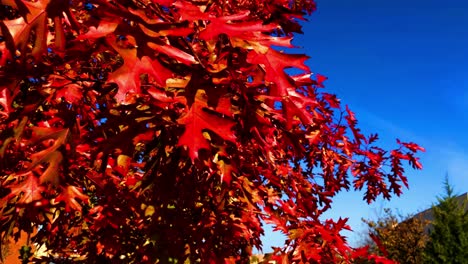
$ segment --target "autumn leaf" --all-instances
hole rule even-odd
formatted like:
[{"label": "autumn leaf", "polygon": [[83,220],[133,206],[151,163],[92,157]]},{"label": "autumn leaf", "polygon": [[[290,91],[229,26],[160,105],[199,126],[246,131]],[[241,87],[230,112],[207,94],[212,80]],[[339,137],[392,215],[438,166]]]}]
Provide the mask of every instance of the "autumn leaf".
[{"label": "autumn leaf", "polygon": [[325,76],[320,74],[316,74],[316,80],[317,86],[322,88],[324,87],[323,82],[327,80],[328,78]]},{"label": "autumn leaf", "polygon": [[187,65],[198,64],[198,62],[194,57],[194,56],[187,53],[181,50],[169,45],[160,45],[152,42],[148,42],[147,45],[154,50],[159,53],[163,53]]},{"label": "autumn leaf", "polygon": [[0,90],[0,107],[1,105],[0,113],[4,118],[8,118],[9,114],[11,111],[11,99],[12,99],[9,93],[9,91],[7,87],[1,87]]},{"label": "autumn leaf", "polygon": [[271,96],[288,96],[288,89],[295,87],[291,80],[291,79],[284,70],[288,68],[295,68],[310,72],[310,68],[303,63],[309,58],[304,55],[293,55],[280,52],[270,48],[267,53],[263,54],[255,51],[249,51],[247,58],[247,62],[255,64],[263,65],[266,73],[265,78],[265,82],[275,84],[276,87],[272,88]]},{"label": "autumn leaf", "polygon": [[119,155],[117,158],[117,164],[116,169],[121,175],[126,176],[128,172],[131,165],[132,160],[131,157],[124,155]]},{"label": "autumn leaf", "polygon": [[[275,248],[271,258],[284,263],[330,263],[353,262],[358,257],[382,262],[386,260],[349,246],[340,231],[348,228],[344,219],[322,221],[325,212],[331,208],[334,195],[344,189],[365,189],[364,198],[369,202],[380,196],[400,195],[408,181],[402,161],[406,160],[416,169],[422,168],[416,154],[424,149],[413,143],[398,142],[398,147],[392,151],[378,147],[376,135],[365,136],[358,126],[357,117],[350,109],[341,105],[339,98],[324,90],[325,76],[311,72],[306,63],[307,55],[289,54],[295,33],[300,32],[303,15],[316,9],[314,1],[259,1],[113,0],[66,1],[62,0],[4,0],[2,10],[0,53],[0,187],[1,233],[5,239],[38,227],[41,231],[31,237],[37,245],[57,258],[80,262],[181,263],[194,260],[204,263],[249,263],[253,247],[262,250],[263,221],[289,238],[283,248]],[[52,256],[33,256],[27,259],[23,261],[48,262]]]},{"label": "autumn leaf", "polygon": [[109,83],[114,82],[120,87],[115,97],[118,102],[123,103],[127,103],[132,102],[133,99],[128,97],[130,95],[139,95],[142,93],[141,88],[141,82],[140,78],[141,74],[148,74],[154,79],[155,83],[162,87],[165,87],[166,81],[172,74],[166,69],[156,60],[151,60],[149,57],[137,58],[137,49],[131,45],[135,45],[135,41],[133,37],[129,36],[128,39],[128,47],[122,47],[114,36],[108,36],[107,39],[108,43],[124,58],[124,65],[109,75],[108,81]]},{"label": "autumn leaf", "polygon": [[82,209],[82,205],[78,202],[80,201],[85,203],[89,203],[89,198],[87,195],[83,194],[81,190],[78,188],[74,186],[69,185],[69,186],[64,187],[59,195],[55,198],[53,202],[55,203],[64,202],[65,206],[65,210],[66,212],[77,211],[81,211]]},{"label": "autumn leaf", "polygon": [[37,142],[52,139],[54,140],[54,143],[49,147],[42,150],[31,155],[31,163],[28,169],[32,169],[38,165],[43,164],[48,164],[47,169],[43,171],[40,177],[40,183],[49,182],[57,186],[59,182],[59,176],[60,164],[63,158],[62,154],[59,149],[65,142],[68,134],[68,130],[59,130],[51,128],[36,127],[32,129],[33,137]]},{"label": "autumn leaf", "polygon": [[318,115],[313,109],[317,108],[318,104],[314,98],[303,95],[296,92],[294,81],[284,70],[287,68],[294,68],[301,69],[307,72],[311,71],[304,63],[308,56],[298,55],[293,55],[285,54],[271,49],[266,53],[262,55],[252,50],[248,55],[247,60],[251,63],[257,63],[265,67],[265,83],[270,84],[270,92],[268,96],[259,96],[258,99],[267,98],[283,104],[282,109],[284,111],[287,122],[287,128],[290,129],[293,127],[293,122],[296,117],[300,119],[305,124],[309,124],[314,123],[314,118],[320,118]]},{"label": "autumn leaf", "polygon": [[71,103],[75,103],[80,100],[81,100],[83,96],[82,87],[76,83],[73,82],[61,76],[51,75],[49,80],[50,80],[49,84],[45,85],[45,87],[49,87],[55,90],[55,99],[59,100],[63,99]]},{"label": "autumn leaf", "polygon": [[[50,33],[47,27],[48,17],[53,18],[54,19],[55,43],[58,50],[62,51],[65,46],[65,38],[64,34],[63,23],[58,15],[63,12],[67,13],[71,17],[68,17],[69,21],[74,21],[74,18],[68,10],[69,5],[65,2],[61,3],[57,1],[41,0],[36,2],[23,1],[17,6],[21,8],[21,12],[23,16],[13,20],[8,20],[2,21],[8,29],[14,43],[9,43],[6,45],[14,45],[22,53],[26,52],[26,48],[31,40],[31,36],[33,36],[31,53],[36,60],[41,60],[41,57],[47,49],[47,41]],[[20,3],[20,1],[15,1],[16,3]],[[34,31],[34,35],[30,33]]]},{"label": "autumn leaf", "polygon": [[[38,34],[35,40],[34,47],[32,53],[38,59],[41,54],[43,53],[46,48],[46,15],[45,10],[38,9],[40,10],[37,12],[32,12],[31,17],[29,17],[29,23],[25,22],[24,18],[21,17],[14,20],[4,21],[6,26],[9,30],[12,37],[14,41],[13,45],[18,49],[24,53],[26,48],[28,43],[31,30],[37,30]],[[36,8],[32,8],[32,10],[39,10]]]},{"label": "autumn leaf", "polygon": [[221,117],[207,111],[207,103],[206,92],[203,90],[198,90],[194,102],[186,114],[178,119],[178,123],[185,125],[185,130],[183,134],[179,139],[178,146],[187,146],[189,150],[189,154],[192,160],[196,159],[198,156],[198,151],[203,148],[206,149],[210,149],[210,144],[207,139],[203,135],[203,131],[206,129],[213,131],[219,136],[226,140],[235,141],[236,137],[231,129],[235,123],[230,119]]},{"label": "autumn leaf", "polygon": [[77,37],[76,40],[94,40],[103,37],[105,37],[110,34],[115,32],[116,29],[119,23],[120,22],[102,20],[98,26],[99,27],[91,26],[86,34],[82,34]]},{"label": "autumn leaf", "polygon": [[412,152],[416,152],[420,151],[425,152],[425,149],[422,147],[412,142],[407,143],[397,140],[397,143],[402,145],[408,149]]},{"label": "autumn leaf", "polygon": [[32,172],[28,172],[22,175],[15,175],[20,182],[10,186],[11,192],[7,195],[8,199],[15,198],[13,197],[18,197],[17,204],[28,204],[42,199],[42,192],[44,191],[44,187],[39,185],[39,181],[37,177],[34,176]]},{"label": "autumn leaf", "polygon": [[216,162],[218,170],[219,170],[221,181],[222,181],[228,184],[231,182],[233,174],[235,167],[223,160],[220,160]]}]

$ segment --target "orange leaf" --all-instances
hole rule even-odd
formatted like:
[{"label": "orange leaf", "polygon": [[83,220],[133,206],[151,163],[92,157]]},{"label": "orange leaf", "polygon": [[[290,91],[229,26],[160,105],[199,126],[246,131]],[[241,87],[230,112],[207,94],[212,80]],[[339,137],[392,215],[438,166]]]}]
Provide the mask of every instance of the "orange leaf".
[{"label": "orange leaf", "polygon": [[38,178],[35,177],[32,172],[28,172],[22,175],[17,175],[18,178],[24,175],[25,179],[23,181],[11,187],[11,193],[7,196],[9,200],[14,197],[20,197],[17,203],[20,204],[29,204],[35,201],[42,199],[42,192],[44,191],[44,187],[39,185]]},{"label": "orange leaf", "polygon": [[78,201],[77,199],[81,200],[83,202],[89,203],[89,197],[81,192],[77,187],[69,185],[62,190],[61,194],[54,199],[54,203],[58,203],[62,201],[65,203],[65,209],[68,213],[69,212],[73,210],[77,211],[81,211],[82,207]]},{"label": "orange leaf", "polygon": [[31,155],[31,163],[29,167],[30,170],[39,165],[43,163],[48,163],[48,168],[44,171],[40,177],[40,183],[49,182],[55,185],[59,184],[59,167],[63,157],[61,153],[58,149],[64,144],[66,139],[68,135],[68,129],[60,129],[39,127],[35,127],[31,130],[33,131],[33,136],[32,141],[43,141],[49,139],[53,139],[54,143],[49,147]]}]

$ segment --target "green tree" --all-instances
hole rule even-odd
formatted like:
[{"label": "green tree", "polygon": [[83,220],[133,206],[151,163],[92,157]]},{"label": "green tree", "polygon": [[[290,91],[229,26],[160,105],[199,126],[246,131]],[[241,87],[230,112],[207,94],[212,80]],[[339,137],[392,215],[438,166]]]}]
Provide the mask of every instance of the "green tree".
[{"label": "green tree", "polygon": [[424,259],[426,263],[468,263],[468,215],[465,209],[467,200],[466,200],[461,204],[457,200],[453,188],[449,183],[448,179],[446,178],[444,183],[445,189],[445,194],[442,198],[438,198],[439,204],[432,209],[434,218],[430,232],[430,240],[427,245],[425,250]]},{"label": "green tree", "polygon": [[384,215],[375,220],[362,220],[367,224],[369,232],[369,236],[366,242],[371,252],[378,255],[385,256],[389,259],[402,263],[421,263],[423,259],[423,254],[425,245],[428,239],[428,235],[423,231],[427,225],[427,221],[411,215],[407,216],[396,215],[387,207],[384,211]]}]

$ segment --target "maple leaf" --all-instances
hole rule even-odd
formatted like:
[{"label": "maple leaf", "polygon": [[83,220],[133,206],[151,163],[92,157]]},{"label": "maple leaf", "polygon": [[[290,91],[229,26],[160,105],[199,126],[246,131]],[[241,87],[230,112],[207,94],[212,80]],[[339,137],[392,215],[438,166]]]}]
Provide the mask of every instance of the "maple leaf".
[{"label": "maple leaf", "polygon": [[194,102],[186,114],[177,120],[179,124],[185,124],[185,130],[183,134],[179,139],[178,146],[187,146],[189,149],[189,154],[192,160],[195,160],[198,156],[198,151],[203,148],[208,149],[210,148],[210,144],[207,139],[203,135],[203,130],[208,129],[214,132],[226,140],[235,142],[236,137],[231,129],[235,122],[230,119],[221,117],[206,111],[207,103],[206,92],[201,89],[197,91]]}]

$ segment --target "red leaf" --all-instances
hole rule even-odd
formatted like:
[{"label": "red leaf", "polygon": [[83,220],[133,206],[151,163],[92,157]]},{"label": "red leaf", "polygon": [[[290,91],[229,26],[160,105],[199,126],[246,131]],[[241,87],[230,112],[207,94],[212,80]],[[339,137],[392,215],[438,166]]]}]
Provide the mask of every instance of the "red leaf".
[{"label": "red leaf", "polygon": [[187,53],[177,48],[170,45],[159,45],[155,43],[149,42],[146,44],[151,48],[158,52],[163,53],[175,59],[176,59],[182,63],[187,65],[198,64],[198,62],[194,57],[194,56]]},{"label": "red leaf", "polygon": [[[48,37],[50,33],[47,26],[48,17],[54,19],[55,42],[57,48],[64,47],[65,42],[63,28],[61,17],[63,12],[67,13],[69,21],[73,21],[74,19],[68,10],[69,6],[68,2],[64,1],[58,1],[40,0],[35,2],[23,1],[24,4],[20,5],[23,10],[21,11],[25,17],[21,17],[13,20],[6,20],[2,22],[8,27],[10,33],[14,40],[14,45],[22,53],[27,53],[26,48],[31,48],[31,53],[36,60],[41,60],[42,55],[46,52]],[[28,47],[28,42],[31,42],[31,36],[34,43],[33,43],[32,47]],[[34,31],[34,35],[30,33]]]},{"label": "red leaf", "polygon": [[295,68],[310,72],[310,68],[303,63],[309,58],[304,55],[294,55],[282,53],[273,49],[269,49],[265,54],[254,51],[249,51],[247,58],[247,62],[254,64],[263,65],[266,73],[265,78],[265,82],[275,84],[277,88],[272,88],[271,96],[288,96],[288,89],[296,88],[291,79],[285,72],[284,69],[289,68]]},{"label": "red leaf", "polygon": [[295,117],[297,117],[301,120],[303,124],[310,124],[314,123],[313,117],[320,118],[315,111],[318,104],[313,95],[304,96],[296,91],[296,86],[293,79],[284,71],[287,68],[295,68],[310,72],[310,69],[304,63],[308,57],[303,55],[295,55],[285,54],[272,49],[270,49],[265,54],[254,51],[249,52],[247,59],[248,62],[261,65],[265,68],[265,82],[270,85],[270,91],[268,96],[259,96],[259,99],[264,98],[270,98],[274,101],[279,101],[283,103],[283,109],[287,123],[288,130],[292,128],[294,123]]},{"label": "red leaf", "polygon": [[368,256],[369,252],[369,246],[364,246],[366,247],[361,247],[353,250],[352,253],[351,257],[354,259],[361,258],[366,258]]},{"label": "red leaf", "polygon": [[[343,219],[322,221],[323,213],[331,207],[334,195],[343,189],[365,189],[365,198],[371,201],[379,195],[389,199],[391,193],[400,194],[402,185],[408,185],[401,161],[406,158],[413,167],[422,167],[413,153],[424,150],[413,143],[403,143],[392,153],[372,145],[377,136],[364,137],[357,127],[356,117],[348,108],[344,114],[339,101],[334,95],[319,92],[327,77],[311,73],[305,62],[307,56],[278,51],[277,46],[290,47],[294,32],[299,32],[302,12],[313,10],[313,1],[218,1],[152,0],[148,1],[104,0],[78,1],[54,0],[3,0],[21,18],[0,20],[0,30],[4,41],[0,43],[0,166],[4,177],[0,177],[0,185],[6,189],[0,203],[1,218],[0,233],[8,237],[11,227],[30,230],[45,219],[54,219],[44,225],[36,240],[53,246],[58,258],[83,257],[90,263],[120,260],[131,263],[168,262],[167,256],[180,261],[198,259],[201,263],[247,262],[252,248],[261,246],[262,220],[273,225],[287,236],[287,245],[272,254],[284,263],[328,263],[353,262],[352,256],[362,256],[382,263],[387,260],[361,252],[354,254],[339,231],[349,228]],[[179,146],[184,146],[193,162],[186,162]],[[86,254],[82,249],[96,248],[97,254]],[[67,212],[90,211],[82,217]],[[80,17],[78,26],[73,15]],[[24,204],[33,204],[23,211]]]},{"label": "red leaf", "polygon": [[355,116],[354,111],[353,113],[347,105],[346,107],[346,111],[348,115],[347,116],[347,120],[348,118],[351,122],[355,123],[357,120]]},{"label": "red leaf", "polygon": [[38,178],[35,177],[32,172],[28,172],[22,175],[16,175],[17,179],[24,177],[25,179],[19,183],[10,187],[11,193],[7,196],[9,200],[14,197],[20,197],[17,203],[22,204],[29,204],[35,201],[42,200],[42,192],[44,191],[44,187],[39,185]]},{"label": "red leaf", "polygon": [[407,143],[402,143],[404,142],[400,143],[411,151],[413,152],[417,152],[420,151],[425,152],[425,149],[416,144],[411,142]]},{"label": "red leaf", "polygon": [[126,155],[119,155],[117,158],[117,166],[114,168],[123,176],[127,176],[127,174],[130,168],[132,160],[132,158]]},{"label": "red leaf", "polygon": [[283,101],[285,105],[286,118],[289,130],[292,126],[292,122],[296,116],[301,120],[303,124],[314,124],[314,117],[320,120],[320,117],[315,110],[318,106],[317,101],[313,98],[307,97],[298,93],[293,89],[288,89],[287,91],[288,95],[283,97]]},{"label": "red leaf", "polygon": [[119,23],[114,21],[111,21],[101,20],[99,25],[97,28],[93,26],[91,26],[86,34],[81,34],[75,39],[80,40],[87,39],[87,40],[91,39],[95,39],[107,36],[109,34],[113,33],[117,27]]},{"label": "red leaf", "polygon": [[52,88],[56,90],[55,97],[57,100],[62,98],[71,103],[75,103],[80,100],[81,100],[83,96],[83,92],[81,86],[61,76],[57,75],[50,75],[48,81],[49,79],[49,83],[43,87],[48,87]]},{"label": "red leaf", "polygon": [[234,170],[234,167],[231,165],[222,160],[216,162],[217,166],[218,169],[220,173],[221,181],[222,181],[228,184],[231,182],[232,178],[232,174]]},{"label": "red leaf", "polygon": [[[45,51],[47,42],[46,19],[46,14],[44,9],[36,8],[31,8],[33,11],[30,16],[28,14],[28,19],[29,23],[26,23],[24,19],[21,17],[14,20],[9,20],[3,21],[9,29],[10,33],[14,40],[15,47],[24,53],[26,48],[29,41],[31,31],[35,29],[38,33],[35,37],[35,45],[32,52],[38,60],[40,55]],[[31,3],[27,2],[31,6],[35,6]]]},{"label": "red leaf", "polygon": [[0,107],[1,105],[2,109],[0,109],[0,115],[2,115],[6,118],[8,118],[10,112],[12,111],[11,106],[11,99],[10,94],[8,88],[4,87],[1,87],[0,90]]},{"label": "red leaf", "polygon": [[156,84],[162,87],[166,87],[166,80],[172,76],[172,72],[165,68],[156,60],[152,60],[148,57],[137,58],[137,49],[130,46],[135,44],[134,38],[130,36],[128,38],[128,45],[131,47],[123,47],[119,44],[114,36],[111,35],[107,37],[108,43],[124,58],[124,65],[110,74],[107,82],[114,82],[120,87],[115,97],[118,103],[129,103],[133,101],[133,98],[127,96],[131,95],[136,96],[141,95],[141,83],[140,78],[141,74],[149,74]]},{"label": "red leaf", "polygon": [[371,238],[376,244],[381,252],[386,256],[388,256],[388,253],[386,249],[383,244],[382,244],[380,239],[375,234],[371,233],[369,235]]},{"label": "red leaf", "polygon": [[316,74],[316,78],[317,86],[322,88],[324,87],[323,82],[327,80],[328,79],[327,77],[320,74]]},{"label": "red leaf", "polygon": [[178,119],[178,122],[185,125],[185,131],[179,139],[178,146],[187,146],[189,149],[190,156],[194,161],[198,156],[198,151],[203,148],[209,149],[210,145],[203,135],[203,129],[209,129],[226,140],[235,141],[236,137],[231,129],[234,124],[232,120],[215,115],[210,113],[205,110],[207,107],[206,93],[202,90],[198,90],[194,102],[189,110],[185,115]]},{"label": "red leaf", "polygon": [[200,38],[207,41],[217,39],[220,34],[226,34],[235,41],[238,38],[244,40],[252,40],[260,42],[264,45],[268,45],[270,43],[274,43],[283,46],[290,46],[288,38],[275,38],[264,35],[262,38],[261,33],[271,31],[277,28],[278,26],[274,24],[264,24],[262,20],[252,21],[244,21],[250,17],[250,11],[241,11],[232,15],[218,17],[213,15],[208,12],[202,12],[199,7],[188,2],[176,1],[175,6],[181,10],[181,17],[188,20],[195,21],[203,20],[208,22],[205,28],[200,31]]},{"label": "red leaf", "polygon": [[44,183],[49,182],[56,186],[58,185],[60,177],[59,173],[60,167],[60,165],[63,159],[63,155],[58,151],[52,151],[48,156],[46,161],[48,162],[48,166],[46,170],[44,171],[40,177],[40,184]]},{"label": "red leaf", "polygon": [[83,202],[89,203],[89,197],[86,195],[82,193],[80,189],[74,186],[69,185],[64,188],[60,194],[55,198],[54,199],[54,203],[58,203],[63,201],[65,204],[65,209],[68,213],[69,212],[73,210],[77,211],[81,211],[82,207],[78,200],[80,200]]},{"label": "red leaf", "polygon": [[[259,21],[252,22],[234,23],[225,23],[226,18],[222,19],[211,19],[211,23],[200,33],[200,38],[207,40],[215,39],[221,34],[226,34],[233,38],[238,37],[244,39],[253,39],[258,40],[252,32],[264,32],[271,31],[277,27],[276,25],[270,24],[265,25]],[[267,43],[275,39],[271,38],[265,38],[263,41]]]},{"label": "red leaf", "polygon": [[63,157],[61,153],[58,149],[64,144],[66,139],[68,135],[68,129],[60,129],[41,127],[34,127],[32,130],[33,137],[32,140],[37,142],[52,139],[55,141],[51,146],[33,154],[30,156],[31,160],[31,163],[28,169],[32,169],[40,164],[47,163],[48,165],[47,169],[41,174],[40,179],[40,183],[50,182],[56,186],[59,182],[59,166],[62,161]]},{"label": "red leaf", "polygon": [[323,93],[323,98],[331,107],[340,109],[340,100],[333,94]]}]

